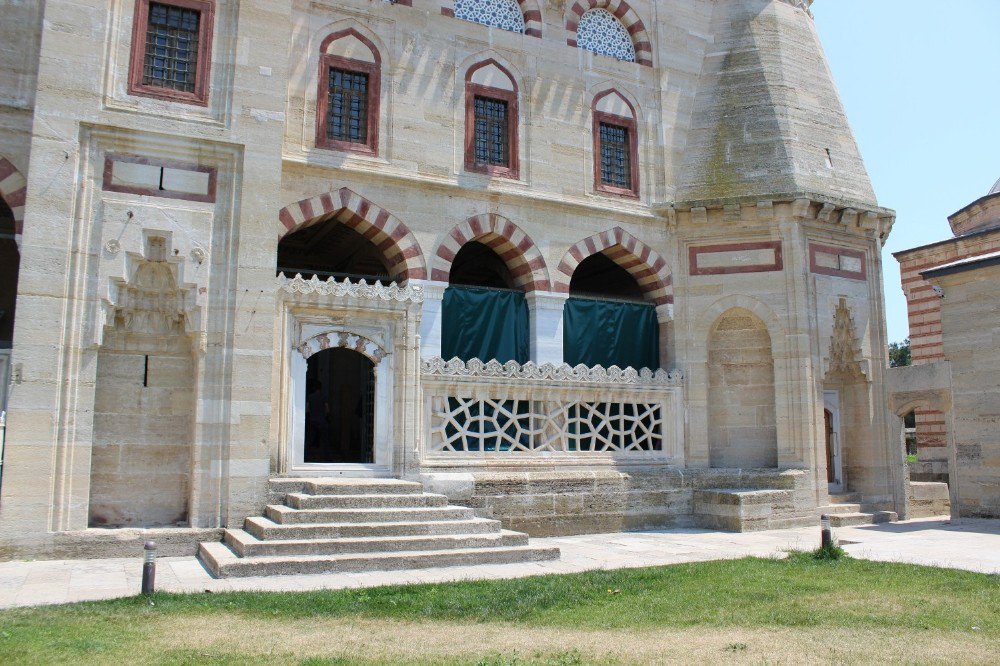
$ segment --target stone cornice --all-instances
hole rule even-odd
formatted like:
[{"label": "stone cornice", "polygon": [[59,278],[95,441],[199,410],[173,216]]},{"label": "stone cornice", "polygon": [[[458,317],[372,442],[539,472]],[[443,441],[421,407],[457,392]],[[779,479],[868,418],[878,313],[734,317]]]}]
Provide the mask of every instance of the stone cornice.
[{"label": "stone cornice", "polygon": [[723,199],[660,203],[652,206],[659,215],[667,218],[671,225],[676,225],[678,212],[689,214],[693,222],[707,222],[709,211],[722,211],[724,218],[731,218],[735,221],[750,218],[764,223],[775,220],[774,208],[782,204],[790,206],[792,218],[802,221],[810,221],[839,225],[843,228],[873,234],[884,244],[895,221],[895,211],[865,203],[810,193],[779,194],[769,199],[754,197],[738,197]]},{"label": "stone cornice", "polygon": [[599,365],[591,367],[582,364],[574,367],[567,364],[556,365],[548,363],[540,365],[530,362],[521,365],[515,361],[504,363],[494,360],[486,362],[474,358],[466,362],[456,358],[446,361],[438,356],[421,361],[421,372],[425,377],[458,378],[493,378],[517,380],[530,380],[565,383],[573,385],[586,384],[662,387],[680,386],[684,378],[678,370],[668,372],[662,369],[652,370],[646,367],[638,371],[631,367],[622,369],[614,365],[606,369]]},{"label": "stone cornice", "polygon": [[810,9],[813,0],[777,0],[779,1],[797,8],[801,9],[807,13],[811,17],[812,15]]},{"label": "stone cornice", "polygon": [[416,285],[400,286],[394,282],[387,285],[376,282],[369,285],[366,281],[352,282],[347,279],[339,282],[332,278],[323,281],[314,276],[309,280],[304,280],[299,273],[293,278],[288,278],[283,274],[277,277],[277,288],[290,294],[313,294],[369,300],[391,301],[415,303],[423,303],[423,289]]}]

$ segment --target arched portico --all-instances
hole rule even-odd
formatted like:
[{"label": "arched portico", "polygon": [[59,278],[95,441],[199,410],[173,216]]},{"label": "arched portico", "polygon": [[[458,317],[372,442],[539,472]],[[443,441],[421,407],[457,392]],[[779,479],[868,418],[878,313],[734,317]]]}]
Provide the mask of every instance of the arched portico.
[{"label": "arched portico", "polygon": [[334,219],[359,233],[374,244],[383,255],[391,279],[400,283],[413,279],[426,279],[427,273],[425,259],[416,238],[406,225],[392,214],[346,187],[291,204],[280,210],[278,217],[281,227],[279,238],[291,233],[313,225]]}]

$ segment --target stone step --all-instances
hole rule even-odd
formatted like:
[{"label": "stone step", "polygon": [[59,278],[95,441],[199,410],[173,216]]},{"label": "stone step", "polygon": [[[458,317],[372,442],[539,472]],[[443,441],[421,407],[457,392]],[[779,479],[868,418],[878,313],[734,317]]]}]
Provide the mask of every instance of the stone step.
[{"label": "stone step", "polygon": [[832,527],[840,527],[860,525],[868,525],[874,523],[874,514],[861,512],[850,512],[852,513],[836,514],[830,515],[830,522]]},{"label": "stone step", "polygon": [[528,546],[528,534],[504,530],[498,533],[348,538],[293,540],[259,540],[244,530],[227,529],[224,535],[224,541],[239,557],[274,556],[326,555],[357,553],[376,553],[410,551],[429,551],[520,546]]},{"label": "stone step", "polygon": [[388,553],[377,553],[322,555],[239,557],[222,542],[204,542],[199,546],[199,557],[212,574],[218,577],[232,577],[382,571],[436,567],[518,563],[550,560],[559,558],[559,549],[552,547],[523,546],[426,551],[404,551]]},{"label": "stone step", "polygon": [[861,498],[860,493],[853,492],[855,493],[847,493],[829,494],[829,500],[830,504],[856,504],[861,502]]},{"label": "stone step", "polygon": [[245,519],[244,529],[258,539],[263,540],[329,539],[341,537],[348,538],[356,538],[390,536],[417,536],[459,534],[479,534],[500,533],[502,524],[497,520],[474,517],[470,519],[460,520],[412,521],[359,523],[327,523],[281,524],[262,516]]},{"label": "stone step", "polygon": [[842,504],[833,504],[817,507],[817,515],[821,515],[825,514],[832,515],[836,514],[857,513],[861,512],[861,503],[844,503]]},{"label": "stone step", "polygon": [[287,493],[285,502],[287,506],[298,509],[375,508],[415,508],[448,506],[448,498],[443,495],[425,493],[419,494],[410,493],[398,494],[357,494],[339,495],[296,493]]},{"label": "stone step", "polygon": [[343,495],[404,494],[422,494],[424,489],[422,483],[395,479],[363,478],[315,478],[305,480],[303,492],[315,495]]},{"label": "stone step", "polygon": [[831,527],[839,527],[876,524],[895,521],[899,518],[895,512],[887,511],[876,511],[872,512],[856,512],[840,514],[830,514]]},{"label": "stone step", "polygon": [[470,509],[457,506],[428,507],[414,508],[318,509],[301,510],[282,505],[267,505],[265,513],[266,517],[277,523],[284,524],[325,523],[345,523],[402,522],[452,520],[465,520],[474,517],[474,512]]}]

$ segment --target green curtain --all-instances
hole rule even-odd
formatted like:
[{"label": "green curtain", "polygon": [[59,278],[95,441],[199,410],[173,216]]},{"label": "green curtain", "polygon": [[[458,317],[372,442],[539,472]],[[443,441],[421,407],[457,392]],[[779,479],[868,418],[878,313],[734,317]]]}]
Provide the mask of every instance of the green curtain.
[{"label": "green curtain", "polygon": [[574,366],[578,364],[627,367],[655,369],[659,367],[659,329],[654,305],[643,303],[619,302],[571,297],[565,303],[563,316],[564,346],[563,356],[566,363]]},{"label": "green curtain", "polygon": [[503,363],[513,359],[523,364],[529,360],[529,332],[527,303],[523,292],[476,287],[450,286],[444,291],[442,321],[442,357],[447,360],[456,357],[466,361],[476,357],[484,361],[495,359]]}]

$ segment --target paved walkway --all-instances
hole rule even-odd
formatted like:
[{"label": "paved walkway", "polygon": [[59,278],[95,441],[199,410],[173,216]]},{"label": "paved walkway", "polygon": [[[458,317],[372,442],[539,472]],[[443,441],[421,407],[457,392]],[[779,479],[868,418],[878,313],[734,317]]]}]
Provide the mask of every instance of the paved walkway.
[{"label": "paved walkway", "polygon": [[[440,582],[459,580],[510,578],[546,574],[659,565],[754,556],[780,556],[789,549],[808,550],[818,546],[819,528],[812,527],[738,534],[692,529],[683,529],[536,539],[532,543],[559,546],[563,555],[559,561],[522,564],[471,566],[385,572],[219,579],[213,579],[195,557],[160,558],[157,568],[157,590],[178,592],[257,590],[292,591],[365,587],[390,584]],[[917,520],[876,526],[838,528],[835,535],[852,556],[871,560],[908,562],[1000,574],[1000,520],[965,520],[956,525],[944,520]],[[134,595],[140,590],[142,560],[127,559],[0,562],[0,608],[104,599]]]}]

